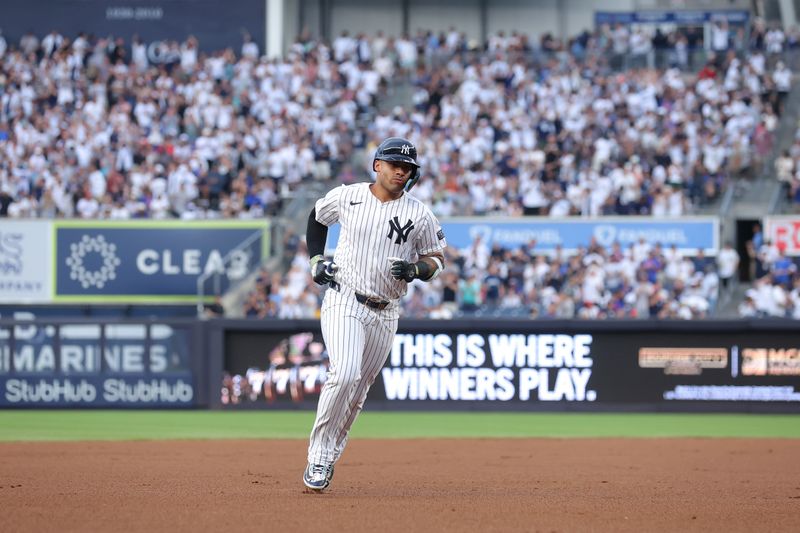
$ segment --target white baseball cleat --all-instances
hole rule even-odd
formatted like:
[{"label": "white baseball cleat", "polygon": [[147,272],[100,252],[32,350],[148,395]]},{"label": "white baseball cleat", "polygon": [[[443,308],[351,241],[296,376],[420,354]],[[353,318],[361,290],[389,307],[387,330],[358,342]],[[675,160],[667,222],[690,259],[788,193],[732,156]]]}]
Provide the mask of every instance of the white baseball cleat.
[{"label": "white baseball cleat", "polygon": [[333,473],[332,467],[324,466],[326,465],[308,463],[303,475],[303,481],[306,487],[307,487],[313,491],[320,492],[326,489],[330,484]]}]

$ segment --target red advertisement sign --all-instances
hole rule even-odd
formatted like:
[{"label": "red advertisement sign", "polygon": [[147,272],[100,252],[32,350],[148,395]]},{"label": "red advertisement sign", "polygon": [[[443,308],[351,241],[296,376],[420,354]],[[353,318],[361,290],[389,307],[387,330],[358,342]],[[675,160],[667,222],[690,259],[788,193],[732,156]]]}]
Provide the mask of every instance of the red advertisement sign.
[{"label": "red advertisement sign", "polygon": [[790,218],[772,218],[766,220],[766,234],[767,238],[775,243],[780,248],[785,244],[785,254],[791,256],[800,256],[800,218]]}]

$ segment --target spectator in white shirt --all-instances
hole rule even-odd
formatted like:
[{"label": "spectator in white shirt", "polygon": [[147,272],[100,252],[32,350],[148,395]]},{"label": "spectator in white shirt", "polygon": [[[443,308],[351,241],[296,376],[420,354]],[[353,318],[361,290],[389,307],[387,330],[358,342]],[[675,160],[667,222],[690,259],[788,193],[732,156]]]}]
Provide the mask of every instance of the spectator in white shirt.
[{"label": "spectator in white shirt", "polygon": [[723,53],[728,50],[730,38],[729,27],[727,21],[719,20],[712,24],[711,29],[711,47],[714,52],[719,53]]},{"label": "spectator in white shirt", "polygon": [[731,242],[726,242],[723,247],[719,252],[716,259],[720,280],[724,289],[728,289],[735,280],[737,275],[740,259],[739,253],[734,248]]},{"label": "spectator in white shirt", "polygon": [[98,201],[92,194],[91,190],[89,188],[85,188],[83,197],[79,199],[76,205],[76,210],[81,219],[92,219],[97,218],[100,210],[100,206]]},{"label": "spectator in white shirt", "polygon": [[243,43],[241,49],[241,53],[242,57],[255,61],[259,58],[259,47],[257,43],[253,40],[251,35],[247,31],[243,35]]}]

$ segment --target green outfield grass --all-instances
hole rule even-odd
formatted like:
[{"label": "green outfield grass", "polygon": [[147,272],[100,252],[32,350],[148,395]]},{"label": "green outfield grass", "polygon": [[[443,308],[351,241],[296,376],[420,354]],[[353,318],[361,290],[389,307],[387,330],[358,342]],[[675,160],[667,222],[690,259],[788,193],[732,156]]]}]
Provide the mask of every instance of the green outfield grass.
[{"label": "green outfield grass", "polygon": [[[356,423],[351,434],[358,438],[452,438],[549,437],[553,438],[627,437],[640,438],[669,437],[800,438],[800,415],[688,414],[663,414],[491,413],[443,413],[365,412]],[[176,439],[306,439],[313,421],[313,413],[308,411],[246,412],[191,411],[0,411],[0,441],[145,440]]]}]

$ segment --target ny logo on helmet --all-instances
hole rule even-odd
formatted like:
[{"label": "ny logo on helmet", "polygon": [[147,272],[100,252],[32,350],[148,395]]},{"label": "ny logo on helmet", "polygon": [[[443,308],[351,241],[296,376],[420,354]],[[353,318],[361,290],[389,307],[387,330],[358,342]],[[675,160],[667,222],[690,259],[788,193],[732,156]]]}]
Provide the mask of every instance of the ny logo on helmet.
[{"label": "ny logo on helmet", "polygon": [[410,152],[411,146],[404,144],[401,148],[401,154],[406,155],[410,155]]},{"label": "ny logo on helmet", "polygon": [[389,223],[390,229],[387,238],[391,240],[394,236],[395,240],[394,243],[399,245],[400,244],[407,241],[409,234],[414,227],[413,222],[410,218],[405,225],[401,227],[399,217],[395,216]]}]

